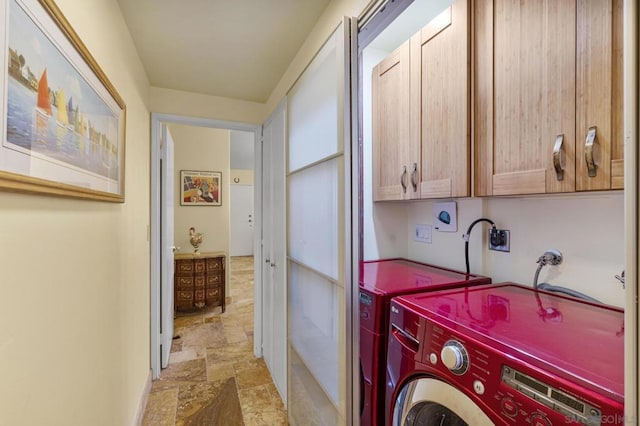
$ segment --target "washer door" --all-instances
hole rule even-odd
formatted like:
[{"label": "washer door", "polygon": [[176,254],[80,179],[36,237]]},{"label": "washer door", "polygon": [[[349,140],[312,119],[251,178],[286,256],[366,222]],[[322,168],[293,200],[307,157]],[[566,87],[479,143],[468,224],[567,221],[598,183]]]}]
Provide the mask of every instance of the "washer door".
[{"label": "washer door", "polygon": [[470,425],[475,426],[494,425],[487,415],[468,397],[459,390],[444,382],[431,378],[418,378],[407,383],[398,395],[395,402],[393,414],[393,426],[446,426],[466,426]]}]

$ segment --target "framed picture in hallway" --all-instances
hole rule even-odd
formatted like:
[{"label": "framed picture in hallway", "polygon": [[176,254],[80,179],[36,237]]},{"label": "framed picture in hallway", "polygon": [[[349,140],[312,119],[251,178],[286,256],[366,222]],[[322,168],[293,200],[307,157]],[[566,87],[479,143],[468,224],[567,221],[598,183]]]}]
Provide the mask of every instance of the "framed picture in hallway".
[{"label": "framed picture in hallway", "polygon": [[221,206],[221,172],[197,171],[181,170],[181,205],[190,206],[196,205],[201,206]]},{"label": "framed picture in hallway", "polygon": [[53,0],[0,0],[1,43],[4,54],[0,72],[1,91],[0,116],[0,128],[2,136],[0,147],[0,189],[113,202],[124,202],[125,158],[125,103]]}]

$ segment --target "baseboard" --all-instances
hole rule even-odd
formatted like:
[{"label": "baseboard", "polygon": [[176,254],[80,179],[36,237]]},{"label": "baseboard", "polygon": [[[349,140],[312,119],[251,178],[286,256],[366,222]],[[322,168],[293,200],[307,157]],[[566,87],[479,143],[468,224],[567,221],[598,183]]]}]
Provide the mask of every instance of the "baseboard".
[{"label": "baseboard", "polygon": [[149,370],[148,376],[146,382],[145,387],[138,406],[137,413],[135,421],[135,426],[141,426],[143,419],[145,410],[152,384],[152,370]]}]

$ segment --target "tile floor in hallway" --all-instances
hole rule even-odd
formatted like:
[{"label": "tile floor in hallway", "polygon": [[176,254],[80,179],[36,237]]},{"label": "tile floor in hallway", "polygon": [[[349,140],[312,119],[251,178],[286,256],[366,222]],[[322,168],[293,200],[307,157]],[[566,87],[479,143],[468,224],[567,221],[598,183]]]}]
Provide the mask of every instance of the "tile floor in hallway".
[{"label": "tile floor in hallway", "polygon": [[181,337],[174,339],[168,367],[161,372],[161,377],[153,382],[145,410],[143,421],[143,426],[174,425],[215,425],[236,426],[287,425],[287,416],[282,401],[263,360],[253,357],[253,257],[231,257],[230,286],[231,301],[223,314],[219,308],[209,308],[195,313],[177,314],[174,321],[174,335]]}]

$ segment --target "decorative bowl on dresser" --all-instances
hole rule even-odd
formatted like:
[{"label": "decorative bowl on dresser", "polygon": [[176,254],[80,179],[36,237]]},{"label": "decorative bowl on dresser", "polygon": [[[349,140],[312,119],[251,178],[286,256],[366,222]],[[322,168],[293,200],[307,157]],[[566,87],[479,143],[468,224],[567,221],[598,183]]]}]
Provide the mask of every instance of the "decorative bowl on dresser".
[{"label": "decorative bowl on dresser", "polygon": [[190,311],[206,307],[221,306],[224,313],[225,309],[225,262],[226,254],[222,252],[204,252],[202,253],[175,253],[174,258],[175,262],[174,285],[174,307],[176,311]]}]

